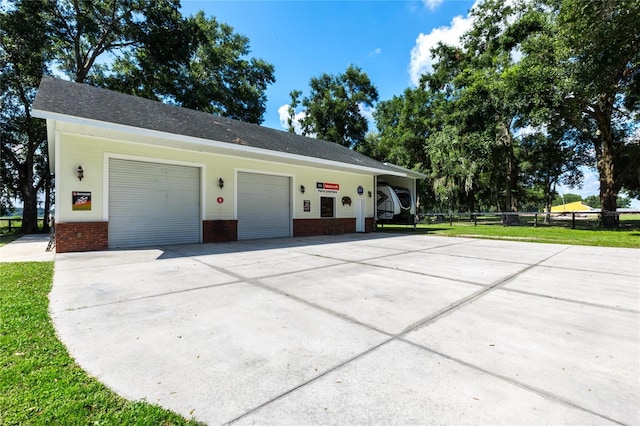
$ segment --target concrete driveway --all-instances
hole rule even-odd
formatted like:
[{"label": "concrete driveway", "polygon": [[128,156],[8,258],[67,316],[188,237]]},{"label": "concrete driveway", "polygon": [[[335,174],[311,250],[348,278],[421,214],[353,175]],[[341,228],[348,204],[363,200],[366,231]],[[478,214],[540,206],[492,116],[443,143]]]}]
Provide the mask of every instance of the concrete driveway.
[{"label": "concrete driveway", "polygon": [[640,250],[570,246],[379,233],[372,234],[162,247],[151,249],[57,255],[50,310],[60,337],[81,366],[124,397],[147,400],[210,424],[504,424],[640,424]]}]

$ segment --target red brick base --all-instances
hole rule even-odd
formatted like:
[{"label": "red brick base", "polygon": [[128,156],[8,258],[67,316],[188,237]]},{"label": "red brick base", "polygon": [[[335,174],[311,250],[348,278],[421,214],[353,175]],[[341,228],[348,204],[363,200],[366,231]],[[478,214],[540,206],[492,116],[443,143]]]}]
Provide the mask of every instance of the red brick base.
[{"label": "red brick base", "polygon": [[323,218],[319,219],[293,219],[293,236],[295,237],[321,235],[335,235],[356,232],[356,218]]},{"label": "red brick base", "polygon": [[63,222],[55,224],[56,244],[56,253],[104,250],[108,248],[108,222]]},{"label": "red brick base", "polygon": [[365,218],[365,231],[366,233],[370,233],[375,231],[376,224],[375,223],[375,218],[371,217],[367,217],[369,218]]},{"label": "red brick base", "polygon": [[202,220],[203,239],[203,243],[211,243],[235,241],[237,240],[237,220]]}]

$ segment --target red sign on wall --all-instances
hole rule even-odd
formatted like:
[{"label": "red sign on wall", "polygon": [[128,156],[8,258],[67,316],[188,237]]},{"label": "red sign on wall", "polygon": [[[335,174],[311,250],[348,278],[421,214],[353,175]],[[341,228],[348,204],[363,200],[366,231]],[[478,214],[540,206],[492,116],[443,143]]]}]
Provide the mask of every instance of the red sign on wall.
[{"label": "red sign on wall", "polygon": [[340,188],[339,184],[335,183],[322,182],[318,182],[317,181],[316,186],[318,192],[330,192],[334,193],[338,192]]},{"label": "red sign on wall", "polygon": [[339,190],[339,184],[333,183],[324,183],[324,189],[331,190]]}]

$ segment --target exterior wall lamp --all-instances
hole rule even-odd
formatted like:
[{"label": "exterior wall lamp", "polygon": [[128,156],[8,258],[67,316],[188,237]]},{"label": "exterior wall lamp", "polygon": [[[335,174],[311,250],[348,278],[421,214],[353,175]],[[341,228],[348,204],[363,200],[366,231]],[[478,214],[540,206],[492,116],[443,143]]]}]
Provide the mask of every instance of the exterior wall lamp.
[{"label": "exterior wall lamp", "polygon": [[301,193],[305,193],[305,186],[303,185],[301,185],[300,188]]},{"label": "exterior wall lamp", "polygon": [[220,177],[218,181],[218,185],[220,188],[221,190],[224,186],[224,181],[222,177]]},{"label": "exterior wall lamp", "polygon": [[79,164],[76,170],[76,176],[79,180],[80,182],[84,177],[84,170],[82,166],[80,165]]}]

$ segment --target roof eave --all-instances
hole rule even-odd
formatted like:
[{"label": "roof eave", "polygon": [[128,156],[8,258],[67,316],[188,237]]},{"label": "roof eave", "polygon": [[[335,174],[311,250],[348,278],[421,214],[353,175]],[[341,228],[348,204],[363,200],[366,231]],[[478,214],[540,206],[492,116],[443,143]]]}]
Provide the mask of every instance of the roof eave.
[{"label": "roof eave", "polygon": [[403,173],[408,177],[410,177],[416,179],[423,179],[427,177],[427,175],[420,172],[409,169],[386,162],[382,163],[387,167],[394,169],[401,173]]},{"label": "roof eave", "polygon": [[321,165],[328,167],[343,169],[375,175],[392,175],[406,177],[406,172],[363,166],[314,157],[288,153],[260,148],[237,145],[227,142],[200,138],[121,124],[81,117],[39,109],[32,109],[33,117],[82,125],[99,127],[104,129],[145,136],[161,138],[208,148],[217,148],[222,150],[240,153],[251,153],[275,159],[288,159],[293,161],[311,164],[317,166]]}]

